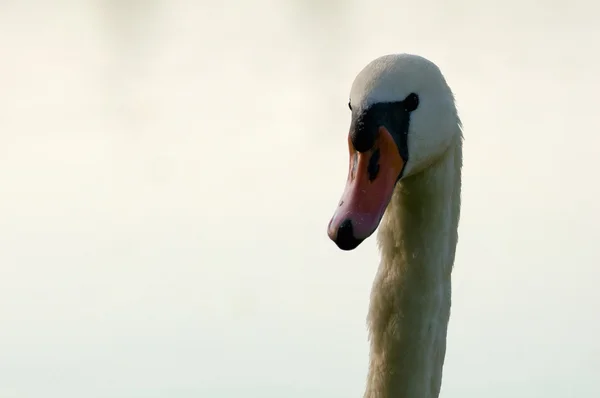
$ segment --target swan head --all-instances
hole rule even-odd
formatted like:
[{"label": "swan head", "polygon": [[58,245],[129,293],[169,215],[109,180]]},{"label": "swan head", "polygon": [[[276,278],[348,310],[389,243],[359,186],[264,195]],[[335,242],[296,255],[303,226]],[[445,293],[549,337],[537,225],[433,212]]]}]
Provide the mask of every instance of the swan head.
[{"label": "swan head", "polygon": [[350,156],[348,177],[345,189],[337,209],[328,226],[328,234],[341,250],[353,250],[376,230],[392,197],[396,185],[404,179],[417,176],[444,154],[460,134],[461,130],[453,95],[440,70],[434,63],[422,57],[408,54],[394,54],[380,57],[368,64],[355,78],[350,93],[351,122],[348,137],[348,144]]}]

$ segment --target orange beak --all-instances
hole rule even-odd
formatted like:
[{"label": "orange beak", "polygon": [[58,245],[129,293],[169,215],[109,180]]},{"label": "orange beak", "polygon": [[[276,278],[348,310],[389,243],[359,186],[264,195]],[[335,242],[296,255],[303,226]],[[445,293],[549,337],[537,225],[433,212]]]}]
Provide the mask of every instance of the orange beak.
[{"label": "orange beak", "polygon": [[404,166],[405,162],[400,155],[395,142],[388,130],[381,126],[374,144],[371,149],[362,153],[357,151],[348,138],[350,156],[349,171],[346,186],[339,205],[328,226],[328,236],[343,250],[353,250],[376,230],[391,199],[397,181]]}]

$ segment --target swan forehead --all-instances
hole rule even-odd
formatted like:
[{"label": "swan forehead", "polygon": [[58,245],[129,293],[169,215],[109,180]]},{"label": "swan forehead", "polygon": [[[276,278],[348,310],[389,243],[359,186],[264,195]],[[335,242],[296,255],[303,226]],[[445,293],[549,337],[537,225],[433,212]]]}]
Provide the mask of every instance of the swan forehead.
[{"label": "swan forehead", "polygon": [[435,64],[422,57],[409,54],[394,54],[380,57],[368,64],[357,76],[352,85],[350,96],[350,100],[353,107],[365,109],[376,103],[401,101],[412,92],[418,93],[440,83],[440,78],[443,80],[440,70]]}]

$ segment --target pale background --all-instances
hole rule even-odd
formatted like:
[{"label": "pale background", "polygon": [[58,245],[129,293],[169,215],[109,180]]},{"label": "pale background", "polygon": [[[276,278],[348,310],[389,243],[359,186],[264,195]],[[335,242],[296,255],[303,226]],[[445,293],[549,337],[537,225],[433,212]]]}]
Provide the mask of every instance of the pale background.
[{"label": "pale background", "polygon": [[324,232],[344,186],[347,168],[348,91],[356,73],[373,58],[390,52],[414,52],[439,64],[456,95],[465,130],[463,209],[454,279],[454,297],[442,398],[600,397],[599,174],[600,7],[593,1],[308,1],[304,0],[202,1],[40,1],[0,2],[0,398],[362,397],[369,351],[365,323],[370,287],[379,259],[374,238],[348,254],[337,249]]}]

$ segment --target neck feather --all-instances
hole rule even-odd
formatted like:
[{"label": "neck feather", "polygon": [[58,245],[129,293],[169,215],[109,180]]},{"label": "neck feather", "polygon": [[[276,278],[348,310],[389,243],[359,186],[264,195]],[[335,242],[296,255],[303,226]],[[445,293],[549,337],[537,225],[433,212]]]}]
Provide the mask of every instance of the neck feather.
[{"label": "neck feather", "polygon": [[397,187],[380,226],[378,237],[382,258],[373,286],[368,320],[371,346],[369,371],[365,398],[437,398],[440,390],[446,347],[446,339],[451,303],[451,276],[458,236],[457,230],[460,213],[460,199],[462,156],[462,139],[458,137],[455,144],[434,164],[421,173],[403,180]]}]

